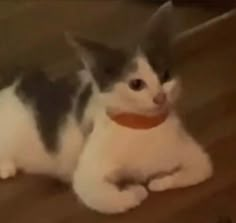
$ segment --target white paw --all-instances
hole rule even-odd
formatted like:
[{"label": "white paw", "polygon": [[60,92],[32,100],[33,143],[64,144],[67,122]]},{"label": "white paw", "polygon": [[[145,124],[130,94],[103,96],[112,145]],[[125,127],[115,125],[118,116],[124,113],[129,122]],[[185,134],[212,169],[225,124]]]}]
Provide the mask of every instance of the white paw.
[{"label": "white paw", "polygon": [[154,179],[149,182],[148,187],[150,191],[158,192],[159,191],[163,191],[173,188],[173,176],[167,176],[162,178],[156,179]]},{"label": "white paw", "polygon": [[137,205],[141,204],[141,202],[145,200],[148,196],[148,192],[144,186],[140,185],[132,185],[128,187],[127,190],[129,193],[133,194],[134,198],[134,200],[136,200]]},{"label": "white paw", "polygon": [[148,192],[144,186],[138,185],[131,185],[133,186],[129,186],[124,192],[123,190],[123,197],[120,201],[120,208],[116,211],[117,213],[122,212],[124,212],[134,208],[140,205],[148,196]]},{"label": "white paw", "polygon": [[[148,192],[145,187],[144,187],[140,185],[131,185],[133,186],[129,186],[126,190],[121,191],[117,197],[113,197],[112,202],[108,203],[110,204],[108,205],[107,201],[105,206],[101,204],[100,203],[99,208],[96,208],[98,211],[103,213],[110,214],[114,214],[123,213],[140,205],[148,196]],[[105,196],[104,199],[106,199]]]},{"label": "white paw", "polygon": [[5,179],[13,177],[16,175],[16,168],[13,162],[7,161],[3,161],[5,162],[0,162],[0,179]]}]

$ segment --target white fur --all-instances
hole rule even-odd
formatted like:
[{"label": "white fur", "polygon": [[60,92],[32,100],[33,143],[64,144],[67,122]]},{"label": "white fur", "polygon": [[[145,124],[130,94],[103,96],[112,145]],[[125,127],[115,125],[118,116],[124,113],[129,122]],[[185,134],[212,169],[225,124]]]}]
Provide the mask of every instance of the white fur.
[{"label": "white fur", "polygon": [[[101,93],[98,98],[103,103],[101,109],[97,111],[94,128],[79,159],[79,163],[74,175],[73,189],[87,206],[95,210],[105,213],[118,213],[126,211],[139,205],[148,195],[148,191],[141,183],[147,181],[150,177],[162,172],[170,172],[179,167],[178,171],[169,174],[162,178],[154,178],[148,182],[148,189],[152,191],[161,191],[169,189],[188,186],[197,184],[207,179],[212,175],[212,166],[209,158],[200,145],[194,141],[192,137],[185,131],[179,119],[172,109],[167,121],[156,127],[148,130],[136,130],[121,126],[112,121],[106,114],[107,109],[122,111],[126,111],[150,115],[150,111],[157,111],[162,108],[156,107],[152,102],[153,97],[161,91],[165,91],[168,95],[169,103],[171,103],[175,84],[173,81],[162,86],[161,85],[156,75],[149,65],[144,57],[137,57],[138,69],[127,78],[143,78],[149,86],[141,92],[135,92],[129,89],[126,82],[117,83],[112,91],[108,93]],[[123,190],[119,190],[116,184],[112,180],[128,174],[134,176],[140,182]]]},{"label": "white fur", "polygon": [[60,147],[55,154],[48,152],[41,139],[34,119],[32,110],[30,107],[26,106],[18,99],[14,93],[14,90],[17,84],[16,82],[14,85],[1,91],[0,98],[0,121],[1,125],[0,130],[0,178],[4,179],[15,175],[17,170],[19,169],[29,173],[47,174],[55,176],[65,180],[70,180],[74,169],[77,163],[78,156],[83,143],[83,137],[77,122],[73,116],[73,115],[68,116],[65,126],[61,129],[59,139],[60,137]]}]

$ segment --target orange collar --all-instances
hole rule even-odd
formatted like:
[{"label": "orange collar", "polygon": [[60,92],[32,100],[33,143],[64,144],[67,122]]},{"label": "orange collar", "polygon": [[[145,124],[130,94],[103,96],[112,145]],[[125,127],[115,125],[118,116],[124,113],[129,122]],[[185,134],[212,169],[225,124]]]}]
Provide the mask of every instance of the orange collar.
[{"label": "orange collar", "polygon": [[135,129],[149,129],[157,126],[164,122],[168,116],[168,112],[164,112],[154,116],[147,116],[130,113],[122,113],[114,115],[108,113],[108,115],[113,121],[122,126]]}]

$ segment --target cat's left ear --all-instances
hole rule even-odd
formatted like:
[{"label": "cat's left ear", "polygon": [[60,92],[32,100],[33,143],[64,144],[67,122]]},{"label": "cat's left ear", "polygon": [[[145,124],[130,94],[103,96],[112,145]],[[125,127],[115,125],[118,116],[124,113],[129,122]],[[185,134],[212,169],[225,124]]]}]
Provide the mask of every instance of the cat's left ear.
[{"label": "cat's left ear", "polygon": [[110,87],[113,83],[121,78],[123,74],[122,71],[126,64],[129,57],[129,53],[122,49],[117,48],[113,48],[102,43],[82,38],[77,35],[72,36],[71,34],[66,34],[67,43],[74,49],[77,55],[82,62],[86,69],[90,71],[93,77],[101,89],[106,89]]},{"label": "cat's left ear", "polygon": [[76,54],[82,62],[87,69],[92,69],[97,63],[97,58],[98,58],[101,51],[104,51],[104,46],[100,44],[81,37],[77,35],[71,34],[73,33],[66,32],[65,34],[66,42],[75,50]]},{"label": "cat's left ear", "polygon": [[66,40],[69,45],[73,48],[75,49],[77,55],[81,60],[86,68],[92,71],[96,69],[99,70],[103,70],[108,68],[112,68],[117,65],[120,65],[121,62],[123,62],[122,59],[121,51],[112,48],[102,43],[91,40],[69,33],[65,33]]}]

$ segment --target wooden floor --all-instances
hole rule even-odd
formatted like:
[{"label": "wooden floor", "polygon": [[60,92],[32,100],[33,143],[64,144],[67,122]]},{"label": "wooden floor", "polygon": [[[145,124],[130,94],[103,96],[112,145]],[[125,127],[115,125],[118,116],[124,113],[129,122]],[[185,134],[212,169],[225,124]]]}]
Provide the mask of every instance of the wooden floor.
[{"label": "wooden floor", "polygon": [[[204,39],[208,39],[208,43],[193,53],[188,53],[176,67],[175,72],[181,75],[183,86],[183,96],[180,102],[180,113],[187,128],[194,137],[206,146],[213,159],[216,171],[214,178],[204,184],[191,188],[154,194],[138,208],[124,215],[108,217],[92,212],[79,203],[70,188],[54,180],[36,176],[20,176],[8,181],[0,181],[0,218],[2,223],[27,223],[31,222],[40,223],[120,223],[216,223],[219,217],[229,216],[236,222],[236,95],[236,43],[233,37],[236,33],[234,28],[229,34],[229,24],[236,28],[236,23],[231,21],[221,25],[219,33],[228,33],[228,35],[211,35],[207,32],[202,34]],[[61,1],[56,3],[52,1],[37,1],[0,2],[0,67],[4,69],[18,65],[39,65],[53,70],[57,72],[68,71],[72,55],[70,49],[66,46],[63,36],[64,31],[73,30],[85,36],[115,45],[128,44],[135,40],[140,33],[142,27],[149,16],[159,7],[153,3],[143,3],[136,1],[104,1]],[[178,10],[176,12],[179,16],[181,25],[179,31],[186,30],[223,12],[213,12],[196,9]],[[196,44],[194,39],[188,43],[188,47]],[[226,41],[225,36],[232,36]],[[183,52],[187,46],[183,45]]]}]

